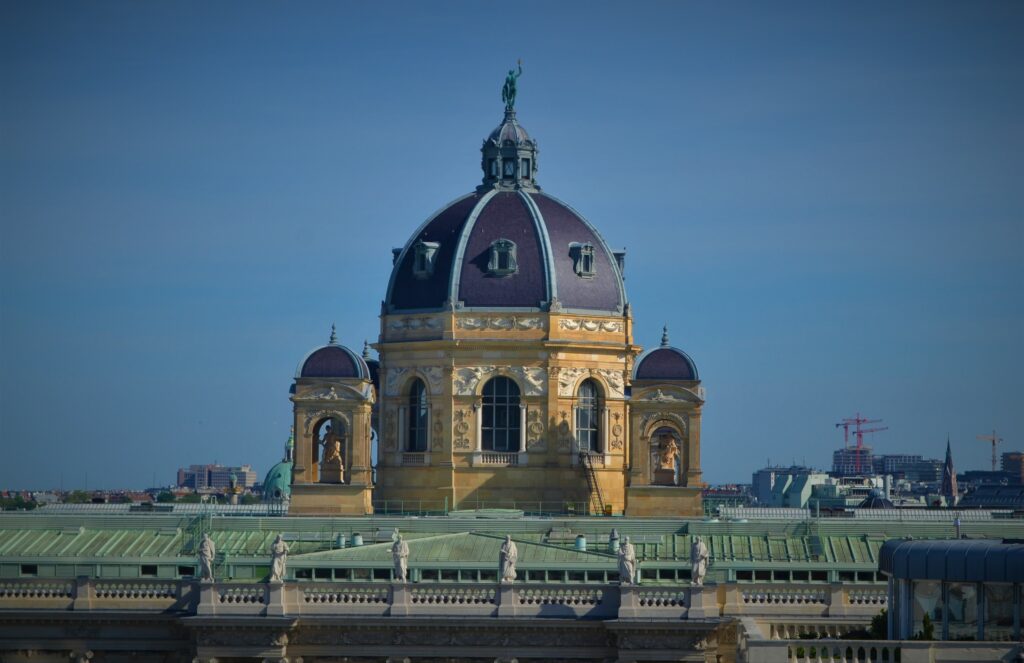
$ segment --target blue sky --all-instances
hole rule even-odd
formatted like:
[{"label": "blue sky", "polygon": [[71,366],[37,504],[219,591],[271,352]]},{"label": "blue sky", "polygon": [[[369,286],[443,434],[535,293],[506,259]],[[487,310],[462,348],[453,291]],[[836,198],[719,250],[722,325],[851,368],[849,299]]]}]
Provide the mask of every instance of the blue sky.
[{"label": "blue sky", "polygon": [[827,466],[842,437],[832,424],[860,410],[890,426],[871,441],[878,451],[941,457],[948,432],[959,469],[988,467],[989,447],[974,438],[996,427],[1011,449],[1024,449],[1024,217],[1024,4],[1018,2],[838,3],[210,3],[4,2],[0,8],[0,434],[6,458],[0,466],[0,487],[101,486],[140,486],[171,482],[177,466],[200,462],[253,463],[261,473],[279,458],[291,422],[287,390],[297,362],[338,324],[340,339],[356,349],[376,336],[391,254],[428,215],[479,182],[479,142],[501,119],[500,88],[505,70],[522,57],[518,117],[540,144],[538,181],[591,219],[613,247],[627,247],[627,285],[641,346],[657,344],[662,324],[697,363],[708,392],[703,429],[704,478],[712,482],[744,481],[767,460]]}]

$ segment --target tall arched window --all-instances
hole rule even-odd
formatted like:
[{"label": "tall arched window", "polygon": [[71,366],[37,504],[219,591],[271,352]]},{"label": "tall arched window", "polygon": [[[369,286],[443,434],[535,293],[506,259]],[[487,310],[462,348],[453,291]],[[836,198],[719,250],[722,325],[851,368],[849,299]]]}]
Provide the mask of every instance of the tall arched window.
[{"label": "tall arched window", "polygon": [[427,392],[424,384],[420,379],[415,379],[410,386],[408,405],[406,413],[407,418],[406,445],[407,451],[414,452],[425,452],[428,448],[428,407]]},{"label": "tall arched window", "polygon": [[518,451],[520,443],[520,391],[518,385],[511,379],[504,377],[495,377],[484,386],[482,404],[481,441],[483,450],[498,451]]},{"label": "tall arched window", "polygon": [[590,378],[580,384],[577,394],[576,417],[576,438],[578,451],[588,451],[601,452],[600,443],[600,391],[596,382]]}]

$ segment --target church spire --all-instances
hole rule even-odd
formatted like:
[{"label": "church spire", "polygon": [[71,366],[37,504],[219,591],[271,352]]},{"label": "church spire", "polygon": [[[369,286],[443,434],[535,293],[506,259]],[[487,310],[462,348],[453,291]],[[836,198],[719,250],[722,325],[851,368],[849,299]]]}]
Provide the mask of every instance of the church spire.
[{"label": "church spire", "polygon": [[958,500],[958,489],[957,480],[952,457],[949,437],[947,434],[947,446],[942,481],[941,494],[946,497],[948,506],[955,506]]}]

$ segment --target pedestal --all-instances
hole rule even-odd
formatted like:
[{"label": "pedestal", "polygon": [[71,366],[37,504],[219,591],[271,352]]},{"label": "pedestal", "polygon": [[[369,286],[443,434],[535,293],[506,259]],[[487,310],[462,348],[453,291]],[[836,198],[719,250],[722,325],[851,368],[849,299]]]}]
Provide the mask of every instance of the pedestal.
[{"label": "pedestal", "polygon": [[499,600],[497,613],[499,617],[515,617],[517,613],[515,597],[514,584],[510,582],[501,582],[499,585]]},{"label": "pedestal", "polygon": [[282,616],[286,613],[284,597],[284,582],[269,582],[269,598],[266,612],[268,616]]},{"label": "pedestal", "polygon": [[410,609],[410,594],[407,583],[401,582],[396,582],[392,584],[392,598],[389,612],[390,616],[408,616]]},{"label": "pedestal", "polygon": [[654,484],[657,485],[672,486],[676,485],[675,480],[675,471],[672,469],[656,469],[654,473]]},{"label": "pedestal", "polygon": [[631,584],[621,584],[619,588],[620,592],[620,604],[618,614],[618,619],[629,619],[638,617],[639,605],[636,586]]},{"label": "pedestal", "polygon": [[705,585],[691,585],[690,594],[690,605],[688,606],[687,619],[696,619],[715,618],[719,617],[719,610],[717,594],[717,585],[713,583]]},{"label": "pedestal", "polygon": [[321,463],[319,470],[319,483],[344,484],[344,469],[342,465],[338,463]]}]

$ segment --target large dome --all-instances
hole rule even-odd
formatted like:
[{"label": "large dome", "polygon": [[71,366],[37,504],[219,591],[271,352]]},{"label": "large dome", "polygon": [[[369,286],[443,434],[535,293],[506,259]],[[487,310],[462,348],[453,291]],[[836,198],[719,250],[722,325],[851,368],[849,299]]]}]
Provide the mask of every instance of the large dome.
[{"label": "large dome", "polygon": [[[439,310],[444,308],[495,309],[577,310],[622,315],[626,300],[618,259],[593,226],[568,205],[540,191],[492,189],[463,196],[439,211],[418,229],[397,256],[385,300],[386,312]],[[492,257],[503,240],[512,243],[514,255],[510,269],[497,270]]]},{"label": "large dome", "polygon": [[611,251],[594,227],[569,206],[541,191],[536,181],[538,146],[516,119],[515,111],[507,107],[502,123],[485,138],[481,147],[483,179],[476,191],[452,202],[429,218],[396,254],[384,304],[384,313],[453,309],[480,310],[495,309],[575,311],[622,315],[626,304],[620,261],[624,257]]}]

